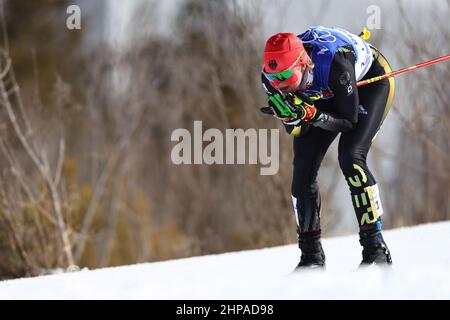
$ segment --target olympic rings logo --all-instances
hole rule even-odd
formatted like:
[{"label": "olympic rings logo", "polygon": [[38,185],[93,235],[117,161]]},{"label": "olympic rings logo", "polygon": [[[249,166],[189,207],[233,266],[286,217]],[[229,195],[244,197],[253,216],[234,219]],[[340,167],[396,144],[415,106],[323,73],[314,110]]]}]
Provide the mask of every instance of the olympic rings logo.
[{"label": "olympic rings logo", "polygon": [[336,37],[332,35],[330,31],[320,30],[320,35],[317,30],[312,30],[314,29],[310,28],[302,35],[301,39],[304,43],[308,43],[312,42],[316,40],[323,43],[331,43],[336,42],[337,38]]}]

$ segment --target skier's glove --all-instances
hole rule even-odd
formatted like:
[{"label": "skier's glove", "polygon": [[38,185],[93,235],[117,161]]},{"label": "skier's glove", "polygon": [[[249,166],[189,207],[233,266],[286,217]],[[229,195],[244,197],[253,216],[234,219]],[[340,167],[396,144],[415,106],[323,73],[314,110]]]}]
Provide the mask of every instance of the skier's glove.
[{"label": "skier's glove", "polygon": [[289,96],[288,98],[291,99],[293,105],[297,107],[296,111],[298,118],[304,123],[312,123],[316,121],[319,117],[321,112],[315,107],[313,101],[307,96],[301,93],[297,93],[299,94]]},{"label": "skier's glove", "polygon": [[299,94],[295,95],[291,94],[277,94],[269,95],[269,107],[264,107],[260,109],[264,113],[273,115],[282,121],[285,125],[296,126],[300,125],[303,123],[311,123],[318,119],[320,111],[316,109],[311,99],[303,94]]},{"label": "skier's glove", "polygon": [[309,130],[310,126],[306,124],[302,124],[301,119],[298,119],[297,111],[299,111],[295,105],[291,102],[284,100],[285,96],[283,95],[283,99],[280,99],[280,93],[271,99],[269,95],[269,107],[262,107],[261,112],[275,117],[281,120],[284,127],[287,133],[296,137],[301,137],[305,135]]},{"label": "skier's glove", "polygon": [[291,125],[300,125],[300,120],[297,113],[297,107],[293,104],[292,99],[288,98],[288,96],[284,94],[280,93],[269,95],[268,103],[273,115],[277,118],[281,120],[284,124]]}]

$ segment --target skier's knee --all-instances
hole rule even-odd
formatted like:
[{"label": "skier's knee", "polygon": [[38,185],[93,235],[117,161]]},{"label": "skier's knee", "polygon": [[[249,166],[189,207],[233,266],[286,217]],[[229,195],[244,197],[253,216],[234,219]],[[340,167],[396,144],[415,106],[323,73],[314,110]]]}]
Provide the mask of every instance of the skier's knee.
[{"label": "skier's knee", "polygon": [[291,192],[294,197],[298,198],[303,195],[314,195],[318,193],[318,186],[317,181],[313,181],[304,180],[300,181],[293,181],[292,186]]},{"label": "skier's knee", "polygon": [[339,150],[338,158],[340,167],[342,171],[346,177],[352,175],[354,175],[353,174],[355,170],[355,164],[359,166],[360,167],[366,167],[365,156],[353,150]]}]

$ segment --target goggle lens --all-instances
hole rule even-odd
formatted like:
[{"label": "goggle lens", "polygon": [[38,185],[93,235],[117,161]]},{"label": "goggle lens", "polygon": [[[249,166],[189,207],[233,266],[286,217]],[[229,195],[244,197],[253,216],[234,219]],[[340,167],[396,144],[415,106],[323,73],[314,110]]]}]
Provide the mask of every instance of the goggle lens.
[{"label": "goggle lens", "polygon": [[293,75],[293,71],[290,69],[277,73],[268,73],[264,72],[264,74],[268,80],[272,82],[276,79],[282,82],[288,79]]}]

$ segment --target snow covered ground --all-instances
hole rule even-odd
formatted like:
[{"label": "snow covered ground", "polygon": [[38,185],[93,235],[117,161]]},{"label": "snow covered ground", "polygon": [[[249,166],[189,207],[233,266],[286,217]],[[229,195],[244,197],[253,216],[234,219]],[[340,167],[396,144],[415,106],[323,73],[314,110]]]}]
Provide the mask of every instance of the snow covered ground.
[{"label": "snow covered ground", "polygon": [[323,246],[327,256],[327,270],[291,275],[291,271],[298,262],[299,252],[296,245],[199,257],[94,270],[83,270],[78,272],[0,282],[0,299],[450,299],[450,221],[408,228],[398,229],[384,232],[384,237],[391,250],[394,264],[390,270],[379,268],[371,268],[364,270],[356,270],[361,258],[361,250],[356,235],[328,239],[324,239]]}]

